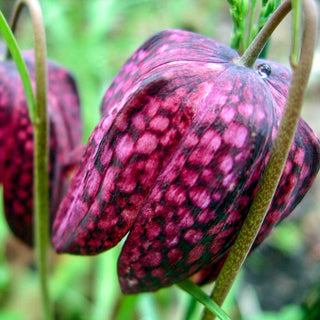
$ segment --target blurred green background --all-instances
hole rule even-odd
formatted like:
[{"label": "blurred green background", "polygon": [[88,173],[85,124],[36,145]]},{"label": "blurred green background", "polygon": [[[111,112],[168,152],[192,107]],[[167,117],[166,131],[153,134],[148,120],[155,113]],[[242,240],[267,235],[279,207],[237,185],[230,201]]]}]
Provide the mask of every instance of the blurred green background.
[{"label": "blurred green background", "polygon": [[[100,119],[100,104],[104,93],[121,66],[137,47],[156,31],[169,28],[180,28],[195,31],[229,44],[233,26],[229,13],[229,6],[226,0],[85,0],[41,0],[47,35],[48,56],[71,70],[77,82],[81,98],[84,124],[84,142]],[[226,310],[234,320],[259,320],[276,319],[285,320],[320,319],[319,295],[320,269],[320,185],[319,177],[310,192],[290,217],[278,227],[266,243],[249,258],[225,306]],[[51,254],[52,274],[51,288],[55,303],[56,319],[77,320],[111,320],[138,319],[151,320],[174,319],[198,319],[202,308],[176,287],[161,290],[157,293],[125,296],[120,293],[116,272],[116,262],[120,246],[93,258]],[[35,270],[33,252],[17,241],[8,230],[2,213],[0,219],[0,320],[41,320],[37,277]],[[312,76],[306,98],[303,116],[320,137],[320,113],[319,109],[320,89],[320,53],[318,48]],[[291,19],[286,19],[273,36],[269,58],[289,66],[288,57],[290,47],[288,35]],[[16,34],[21,48],[33,47],[33,39],[30,19],[25,11]],[[14,1],[0,0],[0,10],[9,18]],[[312,305],[316,316],[312,318],[311,310],[306,311]],[[210,291],[210,285],[204,289]]]}]

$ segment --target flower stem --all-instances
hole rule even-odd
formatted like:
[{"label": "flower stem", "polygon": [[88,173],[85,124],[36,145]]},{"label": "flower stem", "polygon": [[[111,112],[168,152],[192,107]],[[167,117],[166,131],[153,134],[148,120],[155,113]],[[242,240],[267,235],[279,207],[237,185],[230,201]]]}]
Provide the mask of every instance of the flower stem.
[{"label": "flower stem", "polygon": [[[311,69],[315,44],[317,25],[317,18],[316,14],[317,10],[314,0],[303,0],[304,23],[303,36],[300,53],[300,58],[297,66],[292,66],[293,70],[289,91],[285,108],[275,142],[271,153],[270,158],[262,179],[257,193],[250,208],[250,210],[237,238],[223,267],[218,277],[213,291],[211,297],[218,305],[222,305],[223,302],[254,241],[270,205],[275,191],[283,170],[284,165],[293,139],[301,111],[304,94],[307,84]],[[275,13],[276,21],[281,21],[281,16],[285,15],[291,6],[288,0],[279,7]],[[214,319],[214,316],[207,309],[202,318],[204,320]],[[247,56],[246,61],[250,61],[249,66],[253,62]],[[265,26],[270,30],[270,24]],[[266,41],[268,37],[263,37]]]},{"label": "flower stem", "polygon": [[29,9],[33,25],[35,53],[36,92],[36,100],[33,119],[34,135],[34,239],[36,255],[36,261],[39,275],[43,313],[43,319],[48,320],[53,319],[52,308],[50,301],[48,285],[48,260],[49,228],[49,211],[48,164],[48,142],[49,130],[47,108],[47,77],[46,54],[46,45],[44,25],[40,6],[38,0],[17,0],[12,18],[11,25],[12,30],[15,29],[21,9],[25,6]]}]

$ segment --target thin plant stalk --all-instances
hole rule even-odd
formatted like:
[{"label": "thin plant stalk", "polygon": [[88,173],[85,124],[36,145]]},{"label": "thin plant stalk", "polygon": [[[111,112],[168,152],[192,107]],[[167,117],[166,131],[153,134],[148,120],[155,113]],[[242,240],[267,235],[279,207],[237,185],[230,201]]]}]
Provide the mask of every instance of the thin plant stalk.
[{"label": "thin plant stalk", "polygon": [[46,53],[46,43],[44,26],[41,8],[37,0],[18,0],[14,9],[11,22],[11,27],[14,31],[21,11],[24,6],[28,8],[32,20],[34,36],[35,58],[36,88],[36,100],[33,119],[34,139],[34,238],[36,257],[36,262],[39,275],[43,314],[43,319],[48,320],[53,319],[51,302],[50,301],[48,283],[48,255],[49,233],[49,198],[48,175],[48,166],[49,158],[48,143],[49,131],[47,107],[47,76]]},{"label": "thin plant stalk", "polygon": [[[316,36],[317,24],[316,5],[313,0],[303,0],[304,26],[300,54],[300,58],[297,65],[292,66],[293,71],[289,91],[285,108],[275,142],[265,171],[257,193],[254,199],[247,217],[224,265],[218,277],[213,291],[211,297],[218,305],[222,304],[234,281],[254,241],[270,205],[275,191],[283,170],[284,165],[296,130],[301,111],[303,98],[311,70]],[[278,24],[281,17],[278,12],[282,12],[283,18],[291,6],[290,1],[287,1],[279,7],[275,14],[278,19],[274,22]],[[214,319],[214,316],[210,311],[206,310],[201,320]],[[247,64],[252,66],[252,59],[248,59],[251,53],[247,53],[245,61],[251,61]],[[267,30],[276,28],[269,28],[274,20],[272,16],[269,21],[269,25]],[[260,51],[253,48],[247,50]],[[260,43],[258,38],[255,43]],[[263,28],[262,33],[267,32]],[[262,36],[267,40],[268,36]]]}]

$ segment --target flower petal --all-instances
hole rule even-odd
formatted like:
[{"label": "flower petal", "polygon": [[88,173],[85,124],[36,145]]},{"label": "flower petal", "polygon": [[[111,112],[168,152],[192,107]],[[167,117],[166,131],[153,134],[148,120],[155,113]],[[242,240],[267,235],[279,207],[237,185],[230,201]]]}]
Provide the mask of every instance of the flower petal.
[{"label": "flower petal", "polygon": [[[163,169],[150,192],[125,243],[118,264],[118,271],[122,292],[127,293],[155,290],[186,278],[199,270],[220,259],[230,248],[232,241],[222,241],[225,237],[234,238],[241,225],[252,197],[243,192],[248,184],[253,191],[258,184],[265,158],[271,147],[272,128],[275,123],[273,116],[273,97],[268,92],[265,84],[257,79],[254,73],[243,73],[228,68],[213,84],[205,102],[199,109],[195,118],[172,157]],[[240,97],[242,105],[255,106],[250,114],[241,114],[238,110],[240,104],[233,103],[234,96]],[[249,90],[254,85],[257,89],[255,95],[251,94]],[[189,103],[188,95],[184,103]],[[203,96],[202,89],[198,96]]]},{"label": "flower petal", "polygon": [[[4,152],[6,156],[3,185],[4,189],[4,201],[6,218],[12,231],[27,244],[31,245],[33,241],[32,229],[33,195],[33,130],[30,120],[23,88],[17,70],[13,66],[13,62],[3,62],[3,70],[12,69],[12,76],[6,84],[6,90],[12,98],[6,102],[11,115],[10,132],[6,138],[6,148]],[[69,178],[63,175],[64,171],[64,166],[68,164],[66,155],[81,142],[81,122],[78,96],[74,81],[65,69],[49,62],[48,69],[49,86],[48,91],[48,106],[50,125],[50,198],[50,204],[51,220],[53,220],[59,203],[67,187]],[[32,52],[26,52],[24,57],[32,79],[34,79],[34,60]],[[8,78],[6,74],[1,77],[4,84]]]},{"label": "flower petal", "polygon": [[133,94],[141,85],[143,79],[155,72],[158,68],[167,66],[178,61],[193,63],[191,62],[214,63],[223,63],[227,61],[231,61],[238,56],[236,52],[230,48],[214,40],[195,33],[174,29],[157,32],[141,46],[133,54],[123,66],[107,91],[103,100],[102,109],[102,117],[107,116],[114,112],[118,112],[131,94]]},{"label": "flower petal", "polygon": [[[107,116],[102,119],[94,131],[90,138],[87,150],[79,169],[76,173],[67,195],[62,203],[53,228],[53,244],[58,252],[70,252],[80,254],[96,254],[113,246],[119,242],[131,227],[149,191],[161,170],[174,151],[184,133],[189,126],[197,110],[202,107],[206,97],[205,92],[212,84],[207,86],[206,81],[215,82],[217,77],[225,71],[226,66],[220,64],[195,61],[178,62],[167,65],[161,65],[152,73],[141,79],[141,83],[134,93],[129,97],[125,96],[119,105],[113,104]],[[189,103],[184,106],[182,104],[187,94],[190,94]],[[195,88],[201,88],[201,96]]]}]

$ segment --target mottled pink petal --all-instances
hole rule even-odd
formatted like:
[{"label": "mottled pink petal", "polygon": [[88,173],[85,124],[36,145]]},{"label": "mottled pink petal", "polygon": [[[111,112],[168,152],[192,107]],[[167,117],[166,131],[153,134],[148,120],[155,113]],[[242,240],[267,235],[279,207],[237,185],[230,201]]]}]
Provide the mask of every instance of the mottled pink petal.
[{"label": "mottled pink petal", "polygon": [[[145,79],[143,85],[113,118],[110,116],[102,119],[89,139],[89,146],[79,168],[71,184],[69,191],[60,208],[53,228],[53,244],[57,251],[79,253],[84,251],[78,240],[85,242],[96,239],[92,246],[86,244],[85,248],[86,254],[96,254],[117,244],[130,229],[149,191],[157,177],[191,123],[197,108],[202,107],[203,98],[200,94],[197,98],[200,103],[182,104],[186,94],[194,87],[194,79],[198,78],[198,70],[190,79],[185,77],[185,71],[179,66],[173,65],[174,72],[165,68],[157,71],[158,80],[154,81],[154,76]],[[210,79],[223,71],[220,67],[216,73],[202,65],[201,72],[207,71],[207,78]],[[154,118],[158,122],[162,119],[167,127],[166,131],[154,129]],[[98,225],[99,219],[104,219],[103,230]],[[78,236],[78,228],[81,228],[81,240]],[[99,212],[94,211],[92,207],[99,208]],[[87,229],[87,222],[92,227]],[[96,177],[93,181],[92,174]],[[138,129],[142,127],[143,131]]]},{"label": "mottled pink petal", "polygon": [[[56,218],[53,229],[53,244],[57,251],[79,254],[96,254],[114,246],[129,232],[118,263],[118,272],[122,291],[128,293],[155,290],[192,276],[194,281],[204,283],[215,278],[232,246],[250,207],[269,157],[283,111],[290,79],[289,71],[277,63],[262,60],[258,60],[254,68],[245,68],[234,63],[238,56],[235,51],[209,38],[189,32],[178,30],[167,30],[153,36],[135,52],[122,68],[105,95],[102,106],[102,119],[91,136],[86,151]],[[319,141],[304,121],[300,120],[297,132],[276,195],[254,246],[259,245],[279,221],[289,214],[304,196],[318,172],[320,152]],[[261,75],[261,64],[269,64],[271,71],[270,75]]]},{"label": "mottled pink petal", "polygon": [[[184,279],[205,266],[214,259],[218,260],[226,251],[227,242],[216,252],[211,245],[215,237],[222,235],[226,225],[236,223],[233,212],[236,204],[241,205],[242,190],[258,168],[260,171],[266,155],[271,146],[268,139],[274,122],[272,114],[273,98],[267,91],[264,83],[255,77],[255,73],[237,73],[228,68],[223,74],[223,79],[227,82],[242,83],[241,87],[230,88],[214,82],[205,102],[198,111],[188,130],[153,186],[157,192],[151,191],[126,241],[119,260],[118,269],[121,288],[126,293],[155,290],[162,286]],[[251,88],[254,84],[257,88],[257,94],[242,97],[242,101],[255,106],[253,114],[247,117],[238,115],[232,121],[226,120],[224,109],[232,107],[237,114],[237,105],[232,105],[229,99],[230,93],[241,95],[245,87]],[[192,186],[186,185],[183,173],[186,169],[197,171],[197,180]],[[156,253],[162,257],[157,264],[152,266],[143,264],[146,258]],[[157,222],[162,228],[157,237],[147,238],[149,230]],[[174,248],[182,253],[172,265],[168,264],[169,254]],[[167,272],[159,277],[153,276],[152,268],[162,268]],[[255,113],[264,113],[264,121],[252,122]],[[181,223],[187,214],[191,215],[193,223],[185,226]],[[198,143],[189,147],[189,136],[198,136]],[[208,180],[202,176],[203,171],[213,171],[213,176]],[[197,218],[206,209],[208,218],[203,222]],[[145,272],[145,277],[136,277],[136,268]],[[238,134],[238,139],[229,137],[230,128]],[[133,250],[139,258],[137,263],[132,264]],[[214,122],[207,122],[212,113],[216,117]],[[221,192],[221,196],[217,201],[215,197],[217,192]],[[245,202],[238,210],[246,210]],[[155,246],[154,242],[160,242],[163,246]],[[202,94],[202,86],[199,90],[199,98]],[[216,101],[225,101],[222,106]],[[164,204],[164,210],[157,209]],[[252,183],[257,186],[258,179]],[[165,227],[171,225],[170,231]],[[185,104],[189,101],[186,95]],[[223,138],[216,140],[216,136]],[[240,214],[239,220],[243,218]]]}]

